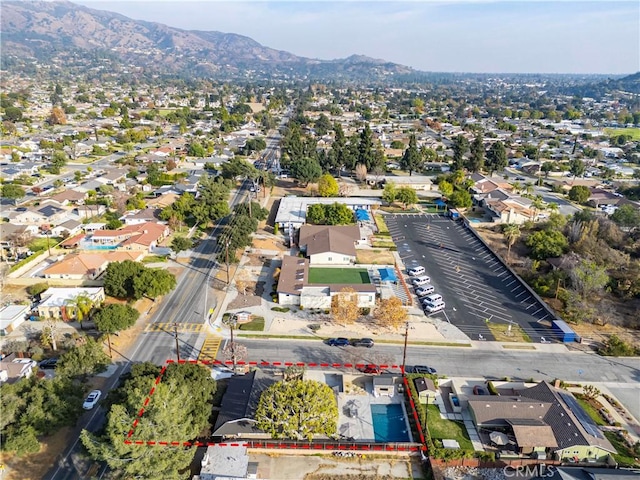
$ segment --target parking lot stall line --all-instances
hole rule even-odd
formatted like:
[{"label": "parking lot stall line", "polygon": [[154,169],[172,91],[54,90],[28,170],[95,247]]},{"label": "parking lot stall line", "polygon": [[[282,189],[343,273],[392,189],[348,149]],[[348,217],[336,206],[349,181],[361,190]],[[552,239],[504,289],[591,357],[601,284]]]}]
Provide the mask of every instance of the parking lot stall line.
[{"label": "parking lot stall line", "polygon": [[[469,307],[475,310],[479,310],[481,306],[485,310],[491,310],[492,312],[496,312],[506,316],[505,318],[512,318],[506,309],[491,305],[485,303],[484,305],[480,304],[474,302],[469,299],[462,299],[463,304],[465,302],[469,303]],[[498,312],[498,310],[502,310],[502,312]]]},{"label": "parking lot stall line", "polygon": [[[517,281],[516,279],[512,279],[512,281],[505,286],[508,287],[510,286]],[[507,278],[503,279],[503,281],[505,281],[509,279],[510,278]]]},{"label": "parking lot stall line", "polygon": [[[523,289],[523,291],[516,295],[515,298],[519,298],[521,296],[527,293],[526,290]],[[523,301],[525,301],[529,298],[531,297],[529,296],[530,297],[526,297],[528,298]],[[521,302],[522,304],[522,301]]]}]

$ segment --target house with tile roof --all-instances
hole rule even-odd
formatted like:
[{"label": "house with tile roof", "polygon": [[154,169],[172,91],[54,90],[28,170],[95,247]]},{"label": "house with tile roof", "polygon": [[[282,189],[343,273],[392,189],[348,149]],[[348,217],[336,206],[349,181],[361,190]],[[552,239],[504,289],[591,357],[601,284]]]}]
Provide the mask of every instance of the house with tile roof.
[{"label": "house with tile roof", "polygon": [[610,455],[616,453],[615,449],[570,392],[555,387],[544,381],[532,387],[516,391],[511,395],[473,395],[468,398],[469,409],[474,423],[480,429],[497,429],[511,432],[520,453],[545,458],[551,455],[560,460],[581,462],[586,461],[604,463],[608,461]]},{"label": "house with tile roof", "polygon": [[93,280],[99,277],[106,269],[110,262],[121,262],[126,260],[139,261],[144,257],[145,253],[141,252],[110,251],[91,253],[85,252],[69,254],[65,256],[42,271],[42,276],[47,279],[84,280]]},{"label": "house with tile roof", "polygon": [[87,239],[93,246],[111,246],[121,250],[143,250],[149,252],[159,244],[171,232],[167,225],[149,222],[132,225],[127,225],[120,229],[116,230],[97,230]]}]

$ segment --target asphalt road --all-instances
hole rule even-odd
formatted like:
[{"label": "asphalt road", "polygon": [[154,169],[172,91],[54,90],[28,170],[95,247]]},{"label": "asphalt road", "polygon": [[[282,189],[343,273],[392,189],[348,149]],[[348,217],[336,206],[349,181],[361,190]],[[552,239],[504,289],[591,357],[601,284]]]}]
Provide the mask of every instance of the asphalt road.
[{"label": "asphalt road", "polygon": [[[595,354],[577,352],[559,353],[450,347],[413,346],[409,344],[407,351],[407,364],[427,365],[436,369],[439,374],[454,377],[475,377],[524,379],[551,380],[558,378],[568,381],[614,382],[634,386],[640,396],[640,358],[616,358],[602,357]],[[403,345],[376,344],[372,349],[353,347],[331,347],[318,340],[301,341],[295,340],[241,338],[237,341],[247,347],[249,360],[260,362],[304,362],[400,364],[402,363]]]},{"label": "asphalt road", "polygon": [[424,266],[433,286],[447,304],[444,312],[433,314],[449,321],[473,340],[495,340],[486,323],[517,324],[535,341],[554,340],[555,336],[547,326],[554,317],[526,289],[518,278],[509,272],[491,251],[478,241],[461,223],[440,215],[433,214],[417,215],[387,215],[385,220],[400,255],[406,267]]},{"label": "asphalt road", "polygon": [[[160,365],[165,364],[167,359],[177,359],[176,338],[172,324],[177,324],[180,359],[197,359],[199,353],[197,348],[209,310],[212,306],[211,281],[215,276],[217,267],[216,254],[221,248],[216,242],[216,237],[222,227],[218,226],[194,250],[187,267],[177,280],[177,287],[161,303],[152,316],[151,324],[160,324],[164,327],[158,331],[150,331],[141,335],[126,363],[119,366],[117,372],[111,378],[105,392],[115,387],[121,375],[129,370],[130,364],[148,361]],[[76,440],[64,451],[60,460],[45,476],[45,480],[76,480],[85,472],[77,472],[72,460],[80,455],[83,447],[77,437],[83,428],[95,432],[104,424],[106,413],[98,406],[90,415],[85,414],[78,422],[75,429]],[[240,203],[247,201],[251,181],[245,180],[230,200],[231,208]],[[280,134],[269,136],[267,148],[262,156],[269,161],[274,157],[279,144]],[[107,467],[102,464],[97,478],[102,478]]]}]

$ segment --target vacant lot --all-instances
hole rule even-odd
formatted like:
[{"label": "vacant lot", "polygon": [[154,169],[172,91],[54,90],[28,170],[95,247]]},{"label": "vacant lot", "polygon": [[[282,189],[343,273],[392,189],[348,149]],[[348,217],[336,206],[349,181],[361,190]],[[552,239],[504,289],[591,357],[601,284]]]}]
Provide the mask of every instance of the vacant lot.
[{"label": "vacant lot", "polygon": [[377,249],[369,250],[371,249],[361,249],[356,251],[356,257],[357,263],[363,264],[382,265],[392,265],[395,263],[395,259],[393,255],[390,251]]},{"label": "vacant lot", "polygon": [[371,283],[368,273],[366,269],[340,268],[310,268],[308,280],[310,284],[366,284]]}]

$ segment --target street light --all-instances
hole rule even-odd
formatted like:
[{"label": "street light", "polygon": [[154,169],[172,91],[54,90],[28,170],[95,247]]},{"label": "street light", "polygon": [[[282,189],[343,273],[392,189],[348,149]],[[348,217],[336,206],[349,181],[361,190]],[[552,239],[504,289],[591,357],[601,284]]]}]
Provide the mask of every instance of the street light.
[{"label": "street light", "polygon": [[225,240],[225,249],[226,269],[226,279],[227,287],[230,283],[229,266],[229,251],[230,239]]},{"label": "street light", "polygon": [[172,325],[174,330],[174,335],[176,346],[177,361],[180,362],[179,344],[178,333],[178,323],[174,322]]}]

